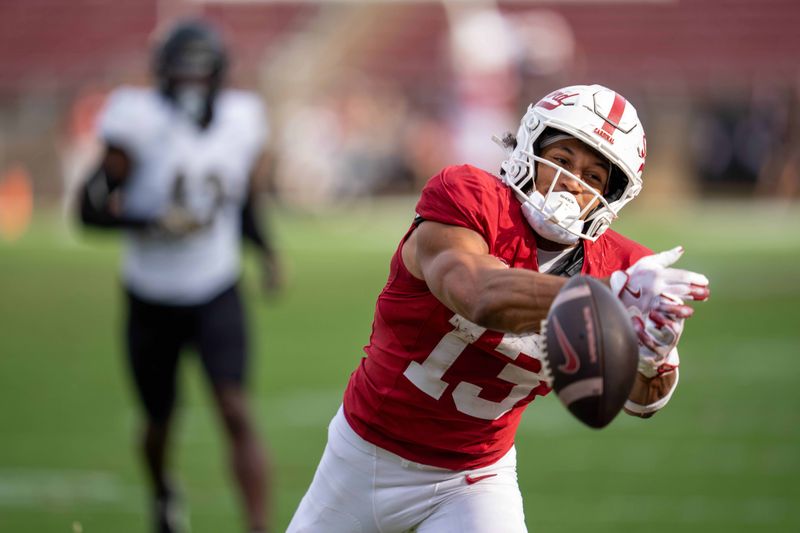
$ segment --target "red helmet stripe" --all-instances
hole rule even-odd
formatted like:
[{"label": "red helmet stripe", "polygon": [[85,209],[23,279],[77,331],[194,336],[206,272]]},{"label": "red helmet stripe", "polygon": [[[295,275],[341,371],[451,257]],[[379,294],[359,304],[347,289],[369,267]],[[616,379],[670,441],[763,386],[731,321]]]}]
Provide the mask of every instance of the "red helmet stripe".
[{"label": "red helmet stripe", "polygon": [[602,130],[611,135],[616,131],[616,126],[621,118],[627,103],[624,97],[617,93],[615,93],[615,97],[610,111],[602,128]]}]

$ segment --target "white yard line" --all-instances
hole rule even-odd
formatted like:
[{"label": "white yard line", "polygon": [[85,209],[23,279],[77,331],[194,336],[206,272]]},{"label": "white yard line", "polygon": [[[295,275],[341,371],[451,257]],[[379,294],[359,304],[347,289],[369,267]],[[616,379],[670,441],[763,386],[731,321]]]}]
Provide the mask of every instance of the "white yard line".
[{"label": "white yard line", "polygon": [[15,467],[5,468],[0,467],[0,507],[32,507],[39,508],[43,505],[58,506],[69,506],[90,504],[122,506],[138,509],[138,498],[132,496],[140,490],[132,485],[125,485],[114,472],[106,471],[70,469],[27,468]]}]

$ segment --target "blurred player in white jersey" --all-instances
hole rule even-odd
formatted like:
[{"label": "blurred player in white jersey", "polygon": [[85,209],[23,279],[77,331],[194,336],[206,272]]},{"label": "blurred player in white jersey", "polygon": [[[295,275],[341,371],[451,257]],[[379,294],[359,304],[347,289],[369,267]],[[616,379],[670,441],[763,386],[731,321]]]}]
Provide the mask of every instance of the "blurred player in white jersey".
[{"label": "blurred player in white jersey", "polygon": [[417,205],[417,214],[391,261],[389,279],[378,299],[367,355],[350,378],[341,408],[329,426],[327,445],[313,481],[289,525],[290,533],[447,533],[521,533],[526,529],[516,471],[514,437],[523,411],[536,397],[550,393],[538,329],[557,293],[569,277],[581,273],[606,280],[628,309],[640,340],[639,376],[625,408],[629,414],[647,418],[665,405],[677,385],[678,339],[692,310],[683,300],[702,300],[708,297],[708,280],[700,274],[668,267],[683,253],[679,248],[654,255],[647,248],[607,228],[620,210],[640,192],[646,152],[644,131],[633,106],[618,93],[598,85],[578,85],[555,91],[529,107],[516,133],[499,140],[507,153],[498,176],[469,165],[447,167],[428,182]]},{"label": "blurred player in white jersey", "polygon": [[113,92],[99,118],[99,134],[106,147],[102,162],[83,187],[80,205],[81,221],[90,226],[122,229],[126,241],[122,277],[127,300],[127,351],[136,389],[145,416],[140,446],[153,491],[155,532],[168,533],[186,530],[186,520],[180,516],[176,490],[168,473],[168,450],[176,397],[176,374],[181,350],[190,346],[197,351],[210,384],[230,444],[230,465],[239,488],[249,531],[265,531],[269,521],[269,466],[247,405],[244,389],[248,353],[243,308],[237,288],[243,236],[258,248],[267,291],[279,288],[279,265],[269,239],[261,232],[256,214],[254,191],[268,133],[265,112],[257,95],[222,88],[227,61],[225,48],[218,34],[203,21],[184,21],[174,26],[157,47],[154,58],[155,88],[121,87]]}]

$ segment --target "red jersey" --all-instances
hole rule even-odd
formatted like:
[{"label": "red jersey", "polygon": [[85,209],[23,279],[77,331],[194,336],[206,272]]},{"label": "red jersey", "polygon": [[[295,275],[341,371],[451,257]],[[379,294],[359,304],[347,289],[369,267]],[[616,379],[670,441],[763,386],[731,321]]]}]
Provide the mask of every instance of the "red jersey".
[{"label": "red jersey", "polygon": [[[550,392],[540,373],[542,354],[539,334],[514,335],[482,328],[449,310],[429,290],[425,282],[413,277],[402,263],[401,247],[415,226],[411,227],[392,258],[388,282],[378,298],[370,341],[360,365],[352,375],[344,395],[344,413],[351,426],[364,439],[411,461],[456,470],[472,469],[493,464],[510,449],[524,408],[537,396]],[[510,266],[538,271],[536,239],[512,190],[491,174],[469,165],[447,167],[427,183],[416,208],[419,216],[427,220],[468,228],[484,236],[491,254]],[[641,257],[652,254],[648,249],[608,229],[596,242],[584,241],[583,274],[602,277],[628,267]]]}]

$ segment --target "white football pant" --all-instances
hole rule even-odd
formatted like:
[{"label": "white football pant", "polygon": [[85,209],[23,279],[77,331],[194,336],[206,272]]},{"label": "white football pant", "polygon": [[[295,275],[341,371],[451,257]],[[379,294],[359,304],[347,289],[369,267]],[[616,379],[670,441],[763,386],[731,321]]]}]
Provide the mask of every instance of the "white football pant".
[{"label": "white football pant", "polygon": [[521,495],[518,487],[516,472],[516,452],[514,448],[493,465],[475,470],[455,471],[411,462],[369,443],[357,435],[349,425],[340,408],[328,427],[328,442],[310,487],[301,502],[286,533],[399,533],[406,532],[429,533],[526,533]]}]

